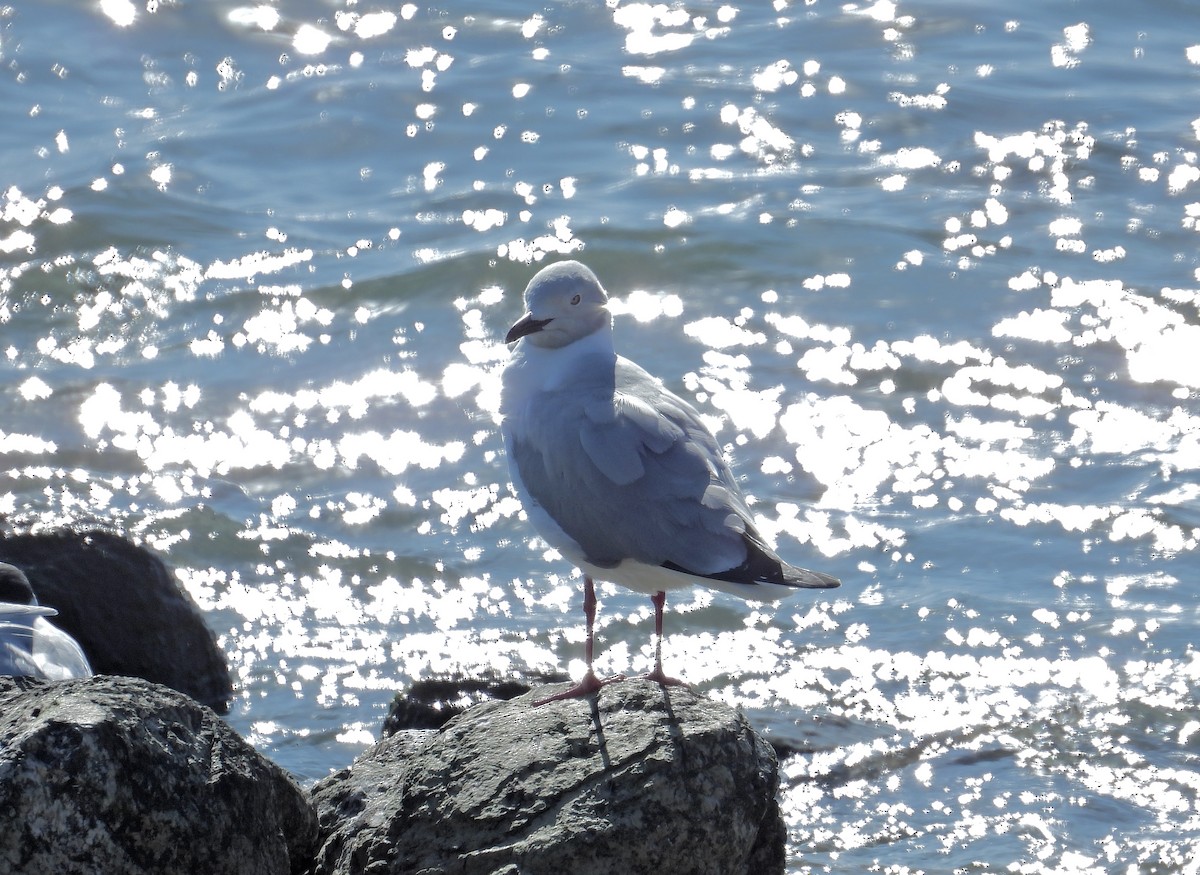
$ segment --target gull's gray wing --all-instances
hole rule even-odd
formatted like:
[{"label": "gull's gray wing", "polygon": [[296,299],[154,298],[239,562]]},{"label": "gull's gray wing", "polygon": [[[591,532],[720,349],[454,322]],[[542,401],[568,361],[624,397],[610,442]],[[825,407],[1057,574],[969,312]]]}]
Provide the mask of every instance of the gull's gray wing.
[{"label": "gull's gray wing", "polygon": [[512,436],[509,447],[525,490],[597,566],[610,567],[628,558],[711,576],[746,564],[749,512],[716,443],[693,408],[632,362],[618,358],[614,372],[571,384],[571,389],[540,393],[529,405],[521,432]]}]

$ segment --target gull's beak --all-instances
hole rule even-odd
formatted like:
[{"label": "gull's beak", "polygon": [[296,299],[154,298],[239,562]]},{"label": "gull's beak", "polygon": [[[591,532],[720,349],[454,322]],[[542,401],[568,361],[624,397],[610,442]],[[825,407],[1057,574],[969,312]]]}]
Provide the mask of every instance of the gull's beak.
[{"label": "gull's beak", "polygon": [[553,320],[551,318],[543,319],[535,319],[531,313],[527,313],[511,327],[506,336],[505,343],[510,344],[515,342],[521,338],[541,330]]}]

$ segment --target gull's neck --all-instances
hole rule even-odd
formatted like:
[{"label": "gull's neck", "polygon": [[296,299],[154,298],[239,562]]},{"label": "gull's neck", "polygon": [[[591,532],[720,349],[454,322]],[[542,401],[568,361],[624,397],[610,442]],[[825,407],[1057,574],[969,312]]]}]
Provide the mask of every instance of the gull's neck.
[{"label": "gull's neck", "polygon": [[522,370],[528,379],[535,380],[540,391],[557,389],[576,372],[576,368],[588,363],[588,367],[595,367],[597,363],[611,363],[615,358],[611,325],[605,324],[594,332],[565,346],[556,348],[543,348],[530,343],[528,338],[522,340],[514,354],[511,366]]}]

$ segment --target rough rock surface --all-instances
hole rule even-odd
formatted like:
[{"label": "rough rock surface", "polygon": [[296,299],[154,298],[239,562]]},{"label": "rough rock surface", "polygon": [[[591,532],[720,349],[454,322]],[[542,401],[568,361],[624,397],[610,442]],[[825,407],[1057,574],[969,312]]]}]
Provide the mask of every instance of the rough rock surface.
[{"label": "rough rock surface", "polygon": [[784,872],[784,828],[777,805],[778,763],[770,746],[734,710],[681,688],[666,688],[641,680],[609,685],[594,699],[574,699],[532,708],[531,703],[555,688],[543,688],[509,701],[491,701],[472,707],[436,731],[397,734],[380,742],[347,768],[319,782],[312,791],[322,825],[316,873],[456,873],[488,875],[595,875],[666,872],[770,875]]},{"label": "rough rock surface", "polygon": [[155,554],[112,533],[100,530],[84,531],[63,530],[51,532],[10,534],[0,539],[0,559],[25,571],[40,604],[58,610],[54,623],[78,642],[95,673],[139,677],[173,688],[224,714],[232,697],[232,681],[227,662],[197,605],[179,585],[172,573]]},{"label": "rough rock surface", "polygon": [[96,677],[52,683],[27,679],[0,678],[0,873],[205,873],[209,875],[272,875],[303,871],[312,858],[317,816],[306,796],[282,770],[259,755],[210,710],[172,690],[133,678]]}]

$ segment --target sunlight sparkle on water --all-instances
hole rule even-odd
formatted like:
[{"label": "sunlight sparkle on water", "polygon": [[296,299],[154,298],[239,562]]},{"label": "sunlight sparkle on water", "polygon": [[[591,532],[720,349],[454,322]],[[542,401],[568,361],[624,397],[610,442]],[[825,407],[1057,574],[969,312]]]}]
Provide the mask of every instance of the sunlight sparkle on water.
[{"label": "sunlight sparkle on water", "polygon": [[[694,31],[685,30],[691,23],[690,14],[683,8],[671,9],[664,5],[653,5],[642,3],[630,3],[618,7],[613,14],[614,23],[630,31],[625,40],[625,50],[631,55],[650,55],[681,50],[690,45],[696,36]],[[663,32],[656,32],[661,27]]]},{"label": "sunlight sparkle on water", "polygon": [[130,0],[100,0],[100,10],[105,15],[116,25],[120,27],[127,27],[133,24],[137,16],[137,6]]},{"label": "sunlight sparkle on water", "polygon": [[232,10],[228,13],[228,20],[235,24],[250,27],[256,27],[264,31],[271,31],[277,26],[281,18],[279,11],[271,6],[264,4],[259,6],[249,7],[239,7]]},{"label": "sunlight sparkle on water", "polygon": [[339,29],[345,31],[353,31],[355,35],[363,39],[369,39],[387,34],[396,24],[398,19],[396,13],[389,11],[373,12],[361,14],[342,11],[335,13],[335,20]]},{"label": "sunlight sparkle on water", "polygon": [[310,261],[313,257],[313,250],[289,248],[276,255],[265,251],[255,252],[227,262],[216,260],[205,270],[205,277],[211,279],[238,279],[251,280],[261,274],[276,273],[288,267]]},{"label": "sunlight sparkle on water", "polygon": [[383,399],[401,397],[410,405],[419,407],[429,403],[437,394],[437,388],[414,371],[407,369],[399,370],[377,369],[364,374],[352,382],[336,381],[321,389],[303,389],[293,393],[286,393],[270,390],[262,392],[250,401],[250,410],[260,413],[282,413],[292,409],[303,412],[323,409],[327,411],[343,410],[353,418],[360,418],[373,402]]},{"label": "sunlight sparkle on water", "polygon": [[308,347],[314,338],[298,330],[301,325],[312,322],[320,326],[328,326],[334,314],[325,308],[318,308],[304,297],[295,301],[283,300],[276,309],[265,309],[245,321],[242,332],[235,334],[232,339],[234,346],[249,344],[261,350],[270,349],[279,354],[301,351]]},{"label": "sunlight sparkle on water", "polygon": [[[581,251],[609,286],[620,347],[695,405],[735,467],[764,538],[790,560],[842,576],[843,589],[761,608],[698,589],[668,603],[667,670],[739,708],[786,749],[782,800],[793,859],[816,870],[904,873],[983,866],[1020,872],[1185,871],[1200,787],[1186,764],[1200,732],[1193,715],[1200,662],[1185,634],[1193,612],[1186,567],[1197,551],[1199,273],[1189,241],[1200,228],[1198,122],[1167,88],[1136,112],[1122,95],[1141,77],[1188,80],[1200,51],[1138,6],[1125,33],[1103,20],[1012,20],[966,7],[914,15],[890,0],[759,5],[561,4],[535,13],[347,4],[322,16],[240,0],[225,10],[104,0],[90,23],[141,47],[124,92],[119,64],[96,79],[87,57],[6,56],[25,97],[9,126],[46,181],[0,185],[0,314],[11,377],[0,513],[45,527],[97,519],[164,553],[214,629],[237,677],[239,729],[271,756],[311,758],[314,779],[368,743],[392,691],[425,674],[581,670],[580,577],[533,533],[509,484],[497,431],[504,334],[535,267]],[[639,673],[653,660],[652,610],[644,597],[603,585],[597,667]],[[164,60],[158,38],[196,14],[216,22]],[[1055,101],[987,110],[995,94],[1028,95],[1051,79]],[[36,4],[6,25],[18,37]],[[305,145],[263,153],[256,142]]]},{"label": "sunlight sparkle on water", "polygon": [[297,53],[304,55],[317,55],[323,53],[332,41],[334,37],[315,25],[304,23],[297,30],[293,38],[292,44]]},{"label": "sunlight sparkle on water", "polygon": [[635,289],[623,298],[611,297],[609,301],[609,309],[614,316],[629,315],[641,323],[647,323],[661,317],[677,319],[683,313],[683,301],[678,295],[672,294],[660,295],[644,290]]},{"label": "sunlight sparkle on water", "polygon": [[443,446],[437,446],[426,443],[416,432],[397,430],[385,436],[375,431],[357,434],[348,434],[336,443],[343,464],[352,469],[358,467],[361,458],[369,459],[390,475],[402,474],[411,464],[428,469],[437,468],[446,462],[455,463],[463,456],[465,445],[462,441],[453,441]]}]

